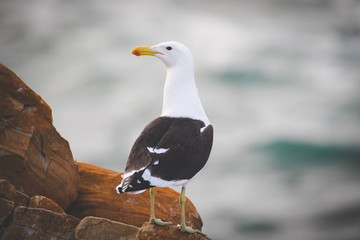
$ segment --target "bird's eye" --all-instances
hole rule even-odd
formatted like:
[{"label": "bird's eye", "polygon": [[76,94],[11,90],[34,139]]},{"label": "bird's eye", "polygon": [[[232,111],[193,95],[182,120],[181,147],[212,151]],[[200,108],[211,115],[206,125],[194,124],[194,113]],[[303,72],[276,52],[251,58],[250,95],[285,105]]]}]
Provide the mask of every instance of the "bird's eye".
[{"label": "bird's eye", "polygon": [[170,51],[171,49],[172,51],[172,47],[170,46],[166,47],[166,49]]}]

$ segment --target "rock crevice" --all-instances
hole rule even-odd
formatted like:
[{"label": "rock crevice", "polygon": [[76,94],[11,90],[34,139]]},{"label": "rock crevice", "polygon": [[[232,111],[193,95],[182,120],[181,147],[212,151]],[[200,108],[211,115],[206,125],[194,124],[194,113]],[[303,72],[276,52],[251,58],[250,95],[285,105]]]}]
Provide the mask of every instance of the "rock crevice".
[{"label": "rock crevice", "polygon": [[[0,64],[0,178],[6,179],[18,189],[21,189],[30,196],[39,195],[47,196],[55,201],[65,210],[77,197],[77,186],[79,181],[79,177],[68,142],[59,135],[52,123],[52,118],[51,109],[42,98],[33,91],[10,70],[4,66]],[[60,190],[62,194],[57,194]]]}]

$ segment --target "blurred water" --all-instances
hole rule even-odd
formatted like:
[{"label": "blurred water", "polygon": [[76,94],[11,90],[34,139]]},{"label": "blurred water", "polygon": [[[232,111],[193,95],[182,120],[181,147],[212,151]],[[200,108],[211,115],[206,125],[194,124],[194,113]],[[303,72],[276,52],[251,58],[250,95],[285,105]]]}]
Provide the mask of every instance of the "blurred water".
[{"label": "blurred water", "polygon": [[215,128],[215,140],[212,154],[206,167],[188,186],[188,195],[196,206],[204,221],[204,231],[215,239],[360,239],[360,193],[359,189],[360,155],[360,0],[334,0],[184,1],[138,1],[126,2],[111,0],[100,1],[20,0],[8,1],[0,0],[0,61],[14,71],[52,107],[55,127],[70,143],[75,159],[122,172],[132,144],[145,125],[160,114],[165,68],[158,59],[132,56],[129,51],[135,46],[156,44],[168,40],[176,40],[185,43],[194,53],[196,64],[196,78],[203,104]]}]

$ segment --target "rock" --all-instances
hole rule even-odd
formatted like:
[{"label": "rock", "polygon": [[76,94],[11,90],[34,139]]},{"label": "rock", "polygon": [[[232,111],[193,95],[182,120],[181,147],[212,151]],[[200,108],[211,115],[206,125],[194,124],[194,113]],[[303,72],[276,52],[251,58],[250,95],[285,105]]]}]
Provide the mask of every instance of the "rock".
[{"label": "rock", "polygon": [[131,240],[135,239],[137,232],[139,229],[136,227],[122,223],[113,221],[107,219],[95,217],[85,217],[80,223],[75,230],[75,236],[76,240],[93,240],[91,239],[104,240],[118,239],[125,240]]},{"label": "rock", "polygon": [[148,223],[145,223],[140,229],[137,234],[136,239],[137,240],[164,240],[162,239],[171,240],[210,240],[210,238],[198,233],[189,234],[181,231],[175,226],[174,225],[160,226]]},{"label": "rock", "polygon": [[[115,188],[121,181],[121,173],[101,168],[90,164],[77,162],[80,178],[78,198],[67,210],[67,213],[75,216],[81,218],[88,216],[93,216],[105,218],[139,227],[145,222],[149,221],[150,216],[150,200],[148,190],[140,194],[117,194]],[[176,224],[180,223],[180,216],[179,193],[169,188],[157,188],[157,192],[155,202],[155,211],[156,217],[166,221],[171,221]],[[186,217],[187,225],[200,230],[202,226],[202,221],[199,215],[191,201],[187,199],[186,208]]]},{"label": "rock", "polygon": [[40,208],[50,210],[50,211],[58,213],[63,214],[65,213],[61,207],[51,199],[47,198],[48,197],[42,196],[37,195],[32,197],[31,196],[30,201],[28,207],[33,208]]},{"label": "rock", "polygon": [[51,109],[42,98],[33,91],[16,76],[11,70],[0,64],[0,178],[6,179],[18,189],[30,196],[39,195],[49,197],[59,204],[65,210],[72,201],[76,199],[77,195],[77,187],[79,180],[78,174],[68,142],[60,136],[52,124],[52,116]]},{"label": "rock", "polygon": [[81,220],[72,216],[64,214],[60,214],[52,212],[48,210],[43,209],[29,208],[20,206],[14,209],[14,213],[13,220],[10,226],[5,230],[5,234],[1,240],[8,240],[21,239],[28,240],[49,239],[74,240],[74,230]]},{"label": "rock", "polygon": [[2,198],[0,198],[0,229],[4,224],[6,219],[9,217],[13,210],[14,206],[14,202],[12,201],[7,200]]},{"label": "rock", "polygon": [[27,206],[27,205],[29,201],[29,196],[15,189],[15,187],[6,180],[4,179],[0,179],[0,198],[2,198],[10,200],[14,202],[15,207],[18,206]]}]

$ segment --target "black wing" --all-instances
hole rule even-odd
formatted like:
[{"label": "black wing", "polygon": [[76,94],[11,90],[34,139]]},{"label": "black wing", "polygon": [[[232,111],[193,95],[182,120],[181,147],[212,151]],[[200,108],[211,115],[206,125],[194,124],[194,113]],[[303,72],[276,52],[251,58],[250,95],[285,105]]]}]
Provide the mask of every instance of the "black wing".
[{"label": "black wing", "polygon": [[212,147],[213,135],[213,128],[209,124],[205,129],[203,121],[186,118],[159,117],[147,125],[134,144],[129,156],[124,175],[132,173],[123,180],[122,189],[124,192],[133,191],[137,191],[154,186],[149,182],[142,178],[143,173],[146,169],[150,172],[152,177],[156,177],[166,181],[188,180],[201,170],[207,161]]}]

